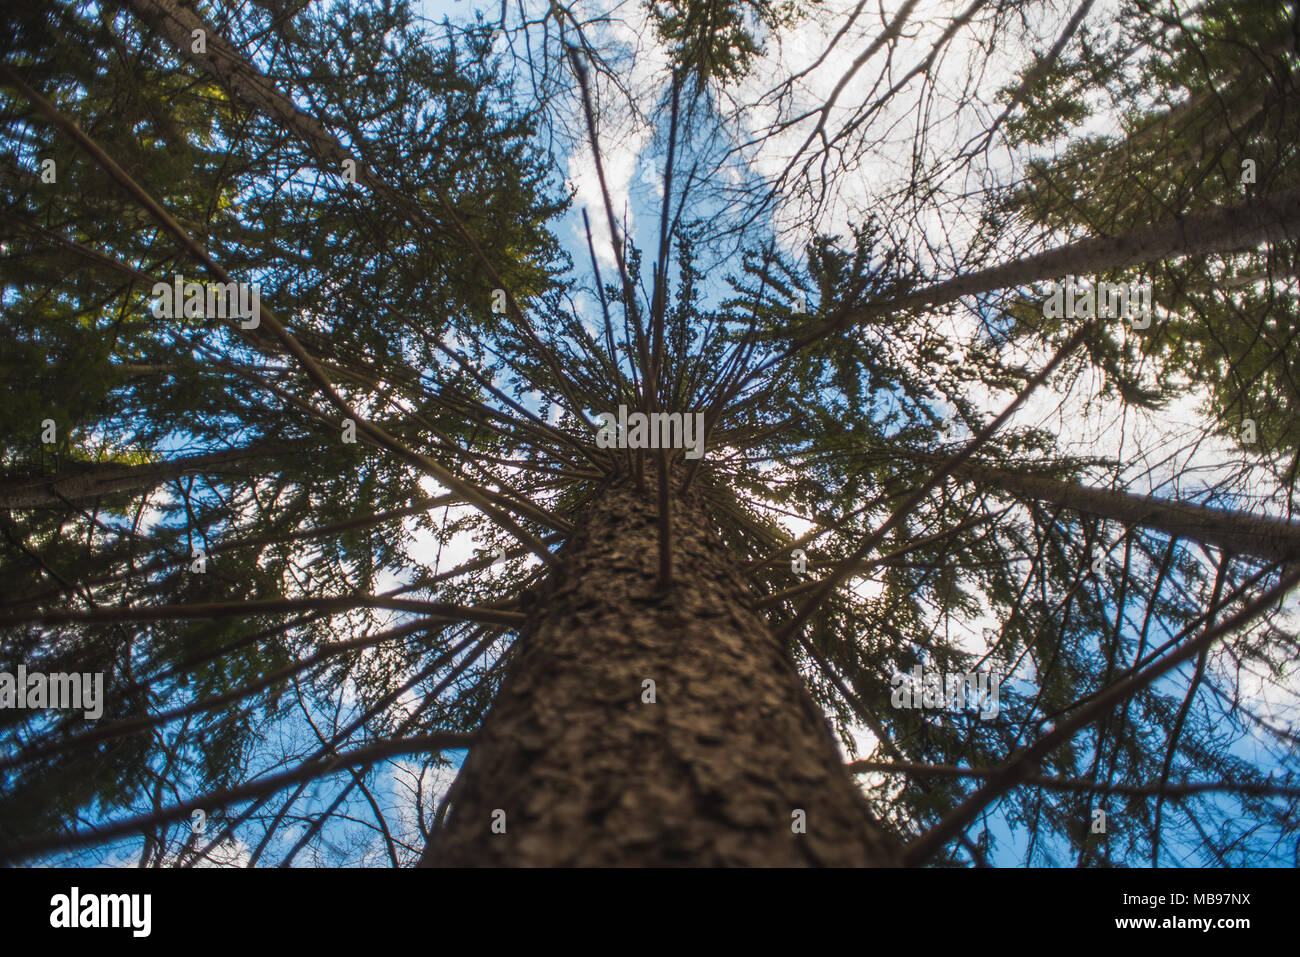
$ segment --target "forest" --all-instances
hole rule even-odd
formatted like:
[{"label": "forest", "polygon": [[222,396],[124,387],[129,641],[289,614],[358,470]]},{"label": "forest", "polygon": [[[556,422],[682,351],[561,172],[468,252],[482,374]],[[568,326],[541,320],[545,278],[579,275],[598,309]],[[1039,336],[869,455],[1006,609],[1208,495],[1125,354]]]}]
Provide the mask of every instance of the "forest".
[{"label": "forest", "polygon": [[516,0],[42,0],[7,6],[0,63],[0,866],[144,868],[385,867],[1298,867],[1300,862],[1300,216],[1300,13],[1294,0]]}]

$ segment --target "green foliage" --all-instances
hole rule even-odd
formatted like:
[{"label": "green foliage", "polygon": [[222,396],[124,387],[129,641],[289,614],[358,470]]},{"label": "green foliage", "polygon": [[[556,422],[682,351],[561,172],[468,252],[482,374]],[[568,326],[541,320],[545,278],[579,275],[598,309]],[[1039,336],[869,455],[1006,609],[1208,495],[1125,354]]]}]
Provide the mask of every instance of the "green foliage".
[{"label": "green foliage", "polygon": [[670,50],[676,67],[696,77],[702,87],[712,80],[725,84],[737,81],[747,73],[754,58],[762,52],[761,31],[773,31],[793,25],[800,16],[798,4],[792,0],[739,0],[675,0],[668,2],[649,1],[647,5],[657,33]]},{"label": "green foliage", "polygon": [[[552,230],[563,211],[541,117],[523,108],[483,24],[431,33],[403,1],[298,5],[283,16],[258,4],[195,7],[276,87],[329,130],[409,206],[348,182],[282,122],[220,85],[118,4],[63,1],[18,15],[0,55],[102,148],[235,278],[250,282],[355,414],[392,438],[344,443],[342,413],[265,326],[245,336],[220,318],[161,319],[150,311],[153,281],[211,277],[105,171],[10,87],[0,101],[0,332],[7,346],[0,360],[0,496],[45,493],[42,504],[7,507],[0,523],[0,597],[15,624],[0,637],[0,665],[110,672],[104,739],[77,714],[0,715],[0,752],[24,755],[0,773],[0,844],[246,782],[358,743],[478,726],[509,665],[516,629],[371,606],[376,595],[528,614],[544,572],[499,517],[553,548],[615,478],[656,465],[596,449],[586,412],[652,399],[665,409],[710,414],[710,451],[692,479],[771,625],[846,745],[868,727],[891,759],[992,768],[1200,616],[1217,587],[1197,545],[1047,503],[956,472],[914,503],[911,497],[988,417],[986,398],[1019,393],[1033,374],[1011,348],[1062,340],[1077,322],[1044,319],[1038,300],[974,303],[984,333],[973,343],[951,341],[957,302],[898,307],[898,301],[947,277],[902,241],[883,201],[838,236],[815,232],[796,256],[761,214],[735,228],[735,255],[717,239],[730,228],[680,184],[725,178],[699,132],[757,62],[766,39],[803,16],[789,3],[651,3],[650,16],[673,61],[666,102],[680,127],[664,244],[656,257],[628,238],[615,271],[582,283]],[[1112,34],[1088,28],[1049,70],[1037,57],[1005,92],[1011,140],[1035,153],[1016,187],[991,198],[977,233],[995,237],[1027,225],[1059,239],[1131,230],[1162,217],[1295,186],[1294,63],[1281,13],[1214,2],[1201,9],[1195,30],[1170,30],[1147,10],[1125,11]],[[1160,318],[1146,337],[1107,327],[1086,348],[1114,396],[1149,408],[1205,387],[1226,430],[1251,415],[1270,448],[1300,451],[1292,340],[1296,305],[1258,277],[1296,274],[1294,242],[1250,252],[1110,271],[1099,279],[1154,281]],[[1028,843],[1025,860],[1100,865],[1141,862],[1160,844],[1154,801],[1110,795],[1111,784],[1159,781],[1167,752],[1178,775],[1261,777],[1203,706],[1183,718],[1173,689],[1153,685],[1044,758],[1039,773],[1092,781],[1095,793],[1016,787],[996,811]],[[914,667],[1009,674],[996,721],[892,707],[891,678]],[[972,792],[971,780],[889,774],[867,790],[871,807],[901,841],[945,817]],[[1104,461],[1064,458],[1047,430],[1003,430],[978,451],[981,462],[1069,483],[1092,483]],[[329,805],[313,792],[324,776],[269,807],[254,801],[229,812],[231,826],[262,828],[256,858],[298,841],[277,836]],[[1234,636],[1233,654],[1280,676],[1295,639],[1269,624]],[[814,576],[844,572],[839,589],[795,628],[808,592],[788,561],[793,547],[806,547]],[[1281,803],[1233,798],[1289,840],[1296,823]],[[1101,840],[1086,827],[1095,805],[1129,816],[1124,840]],[[1202,798],[1179,805],[1183,833],[1222,816],[1225,807]],[[432,813],[420,757],[404,805]],[[1209,845],[1231,862],[1277,861],[1274,851]],[[967,864],[975,834],[937,855],[937,865]],[[910,509],[863,557],[858,550],[907,502]],[[444,552],[469,537],[477,550],[466,568]],[[364,768],[336,787],[343,798],[376,775]],[[1116,134],[1083,133],[1087,123],[1116,114]],[[145,476],[85,495],[75,483]],[[508,289],[520,312],[492,310],[495,289]],[[39,160],[56,159],[58,184],[39,183]],[[115,619],[118,609],[158,611],[158,621]],[[1241,190],[1242,159],[1257,161],[1258,182]],[[455,496],[430,478],[438,467],[456,477]],[[1102,573],[1089,572],[1096,544],[1111,550]],[[1237,583],[1258,567],[1225,561]],[[40,441],[42,420],[56,422],[57,442]],[[149,835],[166,848],[172,824]]]},{"label": "green foliage", "polygon": [[[409,506],[425,495],[407,469],[300,413],[320,400],[261,330],[245,341],[220,319],[168,320],[152,316],[151,282],[207,278],[101,167],[8,87],[0,104],[0,204],[4,211],[0,331],[7,343],[0,367],[8,385],[0,402],[0,447],[7,481],[53,482],[223,450],[250,452],[222,468],[74,503],[74,523],[58,505],[12,513],[0,551],[0,596],[16,611],[68,588],[70,605],[220,603],[373,592],[390,586],[385,570],[406,565],[407,537],[400,524],[357,524],[332,537],[290,538],[317,528]],[[429,450],[433,429],[447,442],[473,442],[479,426],[446,400],[476,400],[483,390],[466,376],[421,377],[445,362],[437,347],[450,336],[512,337],[487,307],[496,282],[463,264],[464,244],[448,231],[425,230],[354,200],[349,186],[268,118],[249,109],[116,5],[67,2],[25,10],[1,42],[3,58],[109,154],[238,280],[259,283],[261,297],[354,395],[383,379],[377,417],[414,447]],[[560,211],[528,117],[512,108],[480,41],[430,37],[404,2],[305,9],[273,34],[277,54],[259,62],[277,87],[299,96],[309,76],[313,108],[343,137],[365,142],[369,166],[432,210],[441,192],[521,301],[547,293],[560,258],[545,224]],[[361,611],[345,617],[243,618],[137,625],[32,626],[4,636],[3,664],[102,666],[110,675],[110,722],[235,692],[314,652],[340,632],[378,632],[389,615]],[[154,799],[159,774],[205,790],[241,780],[260,733],[285,714],[285,684],[273,681],[264,691],[187,722],[163,765],[148,735],[118,737],[79,758],[38,762],[6,777],[0,808],[8,835],[40,833],[92,801],[109,808]],[[202,10],[242,50],[265,26],[260,13]],[[406,677],[399,668],[375,673],[366,695],[376,701]],[[321,671],[299,686],[326,709],[335,688]],[[46,740],[62,740],[87,728],[78,714],[43,728]],[[56,183],[38,179],[43,158],[57,161]],[[198,547],[211,557],[205,574],[189,569]],[[57,444],[39,441],[45,419],[56,423]],[[6,736],[30,734],[6,712]]]},{"label": "green foliage", "polygon": [[[1040,147],[1023,183],[998,206],[998,215],[1028,221],[1063,236],[1124,232],[1178,214],[1283,193],[1300,185],[1298,86],[1294,59],[1293,14],[1282,6],[1211,2],[1197,9],[1195,29],[1167,29],[1167,21],[1137,9],[1124,12],[1110,34],[1084,33],[1077,56],[1063,56],[1030,91],[1010,125],[1018,142]],[[1182,393],[1186,381],[1209,392],[1211,413],[1227,435],[1240,440],[1246,418],[1257,423],[1258,451],[1290,458],[1300,452],[1300,398],[1291,332],[1296,320],[1296,298],[1279,291],[1278,278],[1295,275],[1295,250],[1288,242],[1228,257],[1195,257],[1098,276],[1106,281],[1153,282],[1158,317],[1149,333],[1125,336],[1115,323],[1088,347],[1112,386],[1129,401],[1152,404]],[[1015,312],[1017,334],[1039,336],[1048,324],[1029,305]],[[1115,115],[1121,127],[1114,135],[1076,135],[1084,120]],[[1254,164],[1254,182],[1244,182],[1247,159]]]}]

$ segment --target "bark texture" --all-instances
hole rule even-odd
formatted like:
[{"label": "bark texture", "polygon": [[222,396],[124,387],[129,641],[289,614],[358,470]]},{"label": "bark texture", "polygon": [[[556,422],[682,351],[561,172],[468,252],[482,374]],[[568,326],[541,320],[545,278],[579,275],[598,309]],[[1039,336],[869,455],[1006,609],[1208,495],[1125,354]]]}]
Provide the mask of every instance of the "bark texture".
[{"label": "bark texture", "polygon": [[[696,500],[675,501],[673,528],[676,586],[665,596],[655,589],[658,564],[655,494],[653,484],[642,493],[618,484],[588,510],[533,608],[499,694],[452,790],[445,827],[435,831],[422,865],[734,866],[889,865],[898,863],[898,849],[876,826],[843,763],[824,718],[784,650],[751,606],[750,593]],[[655,703],[643,702],[645,679],[655,681]],[[505,833],[493,833],[494,812],[504,812]],[[806,833],[795,833],[796,810],[806,818]]]}]

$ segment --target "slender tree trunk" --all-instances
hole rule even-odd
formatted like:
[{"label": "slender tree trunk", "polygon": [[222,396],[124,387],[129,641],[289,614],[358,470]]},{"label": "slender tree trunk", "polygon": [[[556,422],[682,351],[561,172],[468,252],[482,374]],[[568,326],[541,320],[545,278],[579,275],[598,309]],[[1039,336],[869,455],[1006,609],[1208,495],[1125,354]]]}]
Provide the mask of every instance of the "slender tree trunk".
[{"label": "slender tree trunk", "polygon": [[1032,474],[967,462],[956,467],[953,474],[982,486],[996,488],[1024,501],[1047,503],[1132,526],[1148,527],[1177,537],[1196,541],[1234,553],[1284,562],[1300,559],[1300,523],[1257,516],[1242,512],[1181,503],[1150,496],[1078,485]]},{"label": "slender tree trunk", "polygon": [[1287,243],[1300,233],[1300,188],[1252,198],[1236,205],[1176,216],[1144,227],[1111,236],[1090,237],[1028,257],[961,275],[889,301],[873,303],[854,309],[795,338],[793,345],[798,348],[852,325],[904,310],[938,306],[965,297],[1026,285],[1070,274],[1085,274],[1187,256],[1217,254],[1254,248],[1264,242]]},{"label": "slender tree trunk", "polygon": [[[174,0],[128,0],[128,5],[138,17],[158,30],[171,44],[179,55],[217,79],[243,103],[273,119],[302,142],[336,176],[346,161],[353,161],[356,179],[422,225],[430,225],[428,219],[413,202],[373,172],[347,149],[335,135],[313,116],[303,112],[216,29],[194,10]],[[205,53],[194,51],[193,33],[196,29],[204,32]]]},{"label": "slender tree trunk", "polygon": [[0,484],[0,508],[26,508],[64,505],[108,495],[144,490],[185,475],[219,471],[224,467],[263,457],[276,450],[268,448],[242,448],[154,463],[131,466],[114,464],[89,466],[81,471],[73,471],[66,474],[9,480]]},{"label": "slender tree trunk", "polygon": [[656,492],[651,481],[643,492],[618,483],[590,507],[533,606],[495,703],[452,790],[445,827],[436,830],[421,862],[425,865],[851,866],[896,864],[897,849],[872,820],[838,753],[825,718],[811,699],[791,660],[751,606],[750,594],[694,495],[675,503],[673,532],[675,585],[666,597],[655,588],[658,570]]}]

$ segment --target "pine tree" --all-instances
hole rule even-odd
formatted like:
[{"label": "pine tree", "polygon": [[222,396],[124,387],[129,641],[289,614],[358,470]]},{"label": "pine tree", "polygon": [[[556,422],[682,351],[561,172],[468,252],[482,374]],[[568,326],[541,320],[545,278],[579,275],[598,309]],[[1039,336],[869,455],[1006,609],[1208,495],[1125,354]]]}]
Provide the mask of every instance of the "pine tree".
[{"label": "pine tree", "polygon": [[[1219,665],[1226,654],[1281,689],[1296,649],[1280,604],[1299,579],[1300,528],[1278,512],[1103,485],[1106,463],[1061,454],[1056,436],[1014,418],[1028,403],[1097,366],[1123,401],[1144,408],[1209,387],[1223,414],[1278,387],[1271,359],[1208,345],[1229,320],[1183,292],[1201,281],[1210,297],[1293,256],[1300,213],[1289,130],[1295,19],[1199,11],[1193,40],[1170,40],[1165,10],[1141,7],[1110,46],[1095,41],[1084,3],[1050,50],[1027,66],[978,150],[946,155],[839,235],[813,229],[889,99],[934,78],[954,36],[1012,28],[978,2],[952,16],[914,70],[843,115],[827,107],[782,172],[758,173],[738,144],[754,69],[813,8],[752,2],[653,5],[647,15],[670,65],[653,90],[662,196],[645,250],[614,203],[605,165],[632,54],[571,6],[525,22],[424,25],[406,3],[185,5],[173,0],[67,1],[22,16],[2,42],[5,372],[2,666],[108,674],[106,712],[0,711],[0,860],[61,861],[94,845],[150,866],[232,861],[475,865],[957,865],[989,862],[991,819],[1024,835],[1024,860],[1115,865],[1160,857],[1272,864],[1295,833],[1292,733],[1234,704],[1235,730],[1271,732],[1283,751],[1272,768],[1237,755],[1211,707],[1242,692]],[[899,235],[996,136],[1044,148],[1082,118],[1084,94],[1104,88],[1131,105],[1152,76],[1188,96],[1164,111],[1133,106],[1125,140],[1082,138],[987,201],[970,257],[947,263]],[[1040,314],[1042,284],[1081,274],[1130,279],[1156,269],[1174,280],[1152,341],[1088,318],[1054,322]],[[575,264],[557,237],[567,206],[554,167],[561,148],[589,156],[603,202],[583,214],[590,268]],[[1246,192],[1205,175],[1239,154],[1207,134],[1224,103],[1249,103],[1262,179]],[[254,316],[159,308],[187,284],[258,284]],[[907,678],[917,670],[1003,681],[991,703],[949,708]],[[851,72],[904,48],[909,2],[854,55]],[[777,208],[785,195],[807,199],[803,255],[791,253]],[[1263,823],[1268,842],[1207,833],[1242,809]],[[969,344],[945,339],[944,323],[972,312],[986,331]],[[1288,450],[1285,415],[1257,415],[1264,436]],[[1244,37],[1263,52],[1246,66],[1219,47]],[[442,550],[470,535],[478,554],[443,565]],[[1295,487],[1246,459],[1239,479]],[[1157,352],[1165,377],[1154,391],[1136,363]],[[1123,72],[1128,48],[1146,52],[1138,83]],[[445,795],[425,790],[468,752]],[[1256,380],[1233,393],[1213,363]],[[792,76],[769,99],[794,111]],[[875,750],[845,761],[864,733]]]}]

